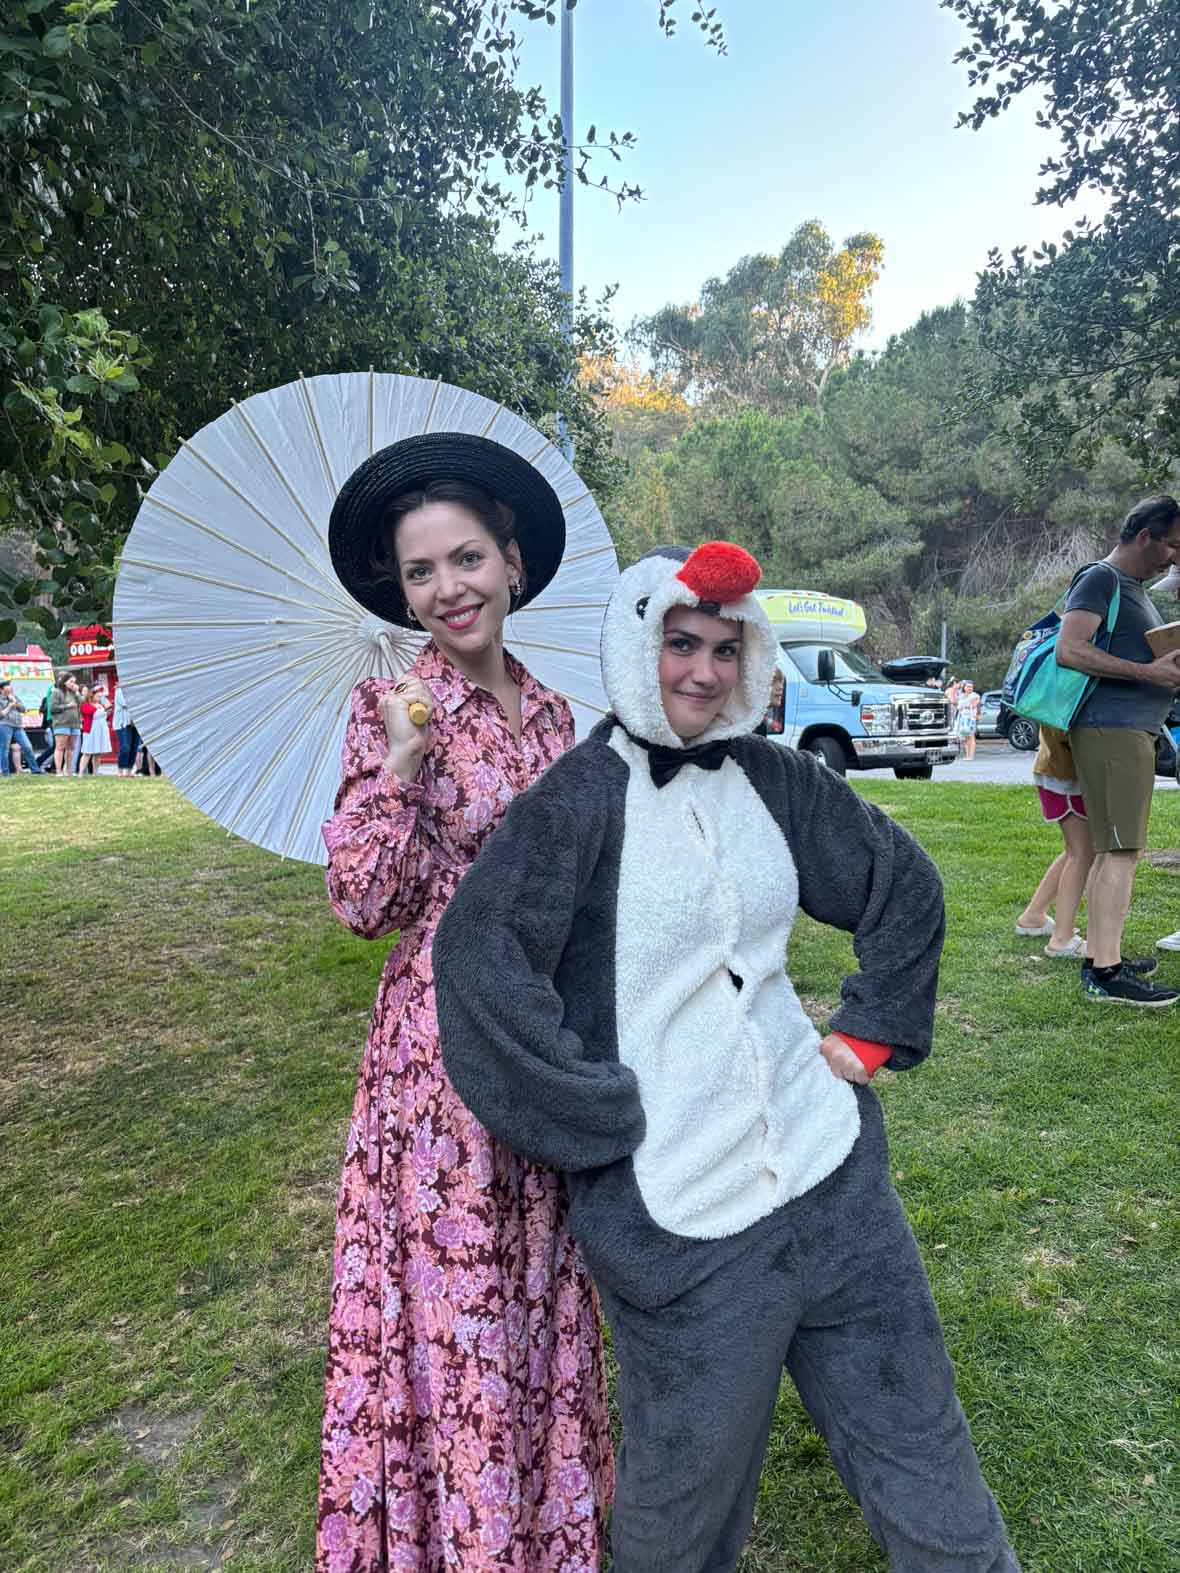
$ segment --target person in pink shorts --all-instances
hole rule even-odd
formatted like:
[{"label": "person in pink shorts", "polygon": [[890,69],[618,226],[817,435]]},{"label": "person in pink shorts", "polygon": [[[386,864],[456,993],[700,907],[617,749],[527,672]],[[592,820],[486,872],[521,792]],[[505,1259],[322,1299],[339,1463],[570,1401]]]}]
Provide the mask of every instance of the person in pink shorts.
[{"label": "person in pink shorts", "polygon": [[[1076,930],[1077,915],[1095,853],[1067,734],[1044,724],[1040,728],[1040,746],[1034,763],[1033,780],[1037,788],[1045,821],[1059,824],[1065,847],[1051,863],[1017,921],[1016,932],[1025,937],[1048,936],[1045,954],[1052,958],[1083,958],[1086,940]],[[1054,907],[1054,919],[1048,917],[1048,908]]]}]

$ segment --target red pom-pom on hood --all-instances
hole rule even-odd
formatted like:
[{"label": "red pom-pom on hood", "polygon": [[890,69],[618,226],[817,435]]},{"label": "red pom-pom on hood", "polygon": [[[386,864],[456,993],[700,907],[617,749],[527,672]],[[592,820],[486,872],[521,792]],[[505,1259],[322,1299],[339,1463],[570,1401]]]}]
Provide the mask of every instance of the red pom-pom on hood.
[{"label": "red pom-pom on hood", "polygon": [[715,541],[702,544],[694,550],[675,576],[690,588],[701,601],[724,605],[740,599],[754,590],[761,577],[761,569],[755,558],[742,548],[729,542]]}]

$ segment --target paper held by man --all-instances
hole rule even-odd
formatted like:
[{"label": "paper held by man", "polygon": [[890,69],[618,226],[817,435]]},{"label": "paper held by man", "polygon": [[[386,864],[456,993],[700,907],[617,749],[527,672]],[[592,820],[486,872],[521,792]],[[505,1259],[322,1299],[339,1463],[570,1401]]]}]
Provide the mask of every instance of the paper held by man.
[{"label": "paper held by man", "polygon": [[1176,651],[1180,651],[1180,621],[1172,621],[1146,631],[1146,641],[1157,659]]}]

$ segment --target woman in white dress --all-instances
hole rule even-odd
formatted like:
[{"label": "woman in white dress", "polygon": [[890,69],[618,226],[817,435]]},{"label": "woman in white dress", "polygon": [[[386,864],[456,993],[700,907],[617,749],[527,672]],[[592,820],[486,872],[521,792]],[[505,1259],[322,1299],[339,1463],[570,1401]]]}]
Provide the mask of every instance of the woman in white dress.
[{"label": "woman in white dress", "polygon": [[111,738],[104,695],[95,689],[87,696],[95,708],[89,727],[82,735],[80,773],[85,773],[88,766],[91,773],[97,775],[100,760],[111,751]]}]

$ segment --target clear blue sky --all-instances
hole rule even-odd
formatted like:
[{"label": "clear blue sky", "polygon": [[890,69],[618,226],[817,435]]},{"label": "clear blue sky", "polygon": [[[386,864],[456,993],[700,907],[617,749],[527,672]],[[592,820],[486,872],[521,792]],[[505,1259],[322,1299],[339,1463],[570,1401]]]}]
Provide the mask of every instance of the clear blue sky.
[{"label": "clear blue sky", "polygon": [[[1095,201],[1071,213],[1033,206],[1039,165],[1056,141],[1035,126],[1035,104],[1020,102],[978,132],[955,129],[955,116],[972,102],[964,66],[952,62],[966,35],[957,19],[932,0],[716,0],[727,34],[729,56],[718,59],[688,22],[692,0],[679,0],[680,29],[670,42],[657,28],[655,0],[580,0],[576,10],[575,127],[635,131],[640,143],[621,165],[601,165],[643,187],[646,200],[618,210],[613,199],[577,186],[575,281],[597,294],[607,283],[620,285],[612,312],[620,328],[666,303],[695,300],[702,282],[753,251],[778,251],[799,222],[818,217],[837,242],[856,231],[875,230],[885,241],[885,270],[873,296],[874,325],[862,343],[878,348],[926,309],[971,294],[989,250],[1056,239],[1081,210],[1099,216]],[[557,112],[559,28],[528,26],[521,81],[545,87]],[[545,193],[533,203],[532,221],[551,255],[557,247],[557,194]]]}]

